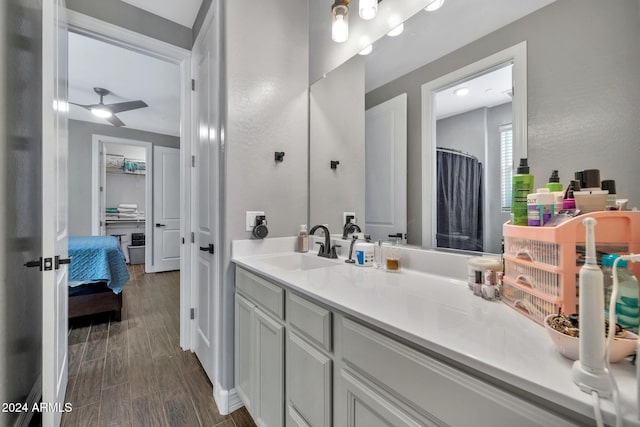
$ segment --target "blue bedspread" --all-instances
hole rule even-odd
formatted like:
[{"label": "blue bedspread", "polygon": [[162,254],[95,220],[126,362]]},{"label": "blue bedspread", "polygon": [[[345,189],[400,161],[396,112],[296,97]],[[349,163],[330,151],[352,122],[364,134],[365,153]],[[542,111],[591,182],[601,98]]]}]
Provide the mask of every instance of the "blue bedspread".
[{"label": "blue bedspread", "polygon": [[120,293],[130,278],[124,255],[117,238],[110,236],[84,236],[80,237],[69,237],[68,242],[69,255],[72,259],[69,270],[69,281],[71,287],[98,281],[104,281],[111,290],[116,294]]}]

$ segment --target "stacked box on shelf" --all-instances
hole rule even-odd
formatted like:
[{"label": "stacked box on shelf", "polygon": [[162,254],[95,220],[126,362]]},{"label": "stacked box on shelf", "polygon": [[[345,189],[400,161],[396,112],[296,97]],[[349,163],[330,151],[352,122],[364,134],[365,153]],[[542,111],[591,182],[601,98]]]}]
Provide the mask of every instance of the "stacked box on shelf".
[{"label": "stacked box on shelf", "polygon": [[[578,299],[577,276],[580,267],[584,262],[585,229],[582,222],[588,215],[596,219],[595,235],[598,257],[608,253],[640,253],[640,212],[614,211],[604,211],[581,215],[554,227],[539,227],[515,226],[508,223],[503,225],[505,270],[503,294],[504,302],[541,324],[546,316],[559,310],[568,314],[577,313]],[[629,265],[636,275],[640,277],[640,266],[633,264]]]}]

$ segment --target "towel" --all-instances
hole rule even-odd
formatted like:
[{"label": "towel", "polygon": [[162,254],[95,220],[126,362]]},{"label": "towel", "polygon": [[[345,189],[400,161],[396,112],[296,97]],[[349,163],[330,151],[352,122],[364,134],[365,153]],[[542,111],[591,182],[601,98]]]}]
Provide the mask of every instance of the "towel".
[{"label": "towel", "polygon": [[137,209],[123,208],[118,208],[117,211],[119,213],[136,213],[137,211]]},{"label": "towel", "polygon": [[123,203],[119,204],[118,208],[127,209],[132,209],[137,210],[138,207],[137,204],[133,203],[133,204],[132,204]]},{"label": "towel", "polygon": [[118,209],[116,208],[106,208],[106,212],[107,214],[112,213],[116,213],[116,214],[118,213]]}]

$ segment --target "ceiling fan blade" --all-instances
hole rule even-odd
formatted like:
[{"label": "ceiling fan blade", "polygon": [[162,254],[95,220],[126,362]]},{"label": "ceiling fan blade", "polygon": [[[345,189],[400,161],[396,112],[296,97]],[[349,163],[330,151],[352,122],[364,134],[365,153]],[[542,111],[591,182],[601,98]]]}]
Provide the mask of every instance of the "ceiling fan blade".
[{"label": "ceiling fan blade", "polygon": [[112,104],[104,105],[104,108],[110,111],[115,114],[116,113],[137,109],[146,107],[148,106],[144,101],[139,100],[135,101],[132,101]]},{"label": "ceiling fan blade", "polygon": [[99,104],[93,104],[87,105],[76,103],[69,101],[67,102],[70,104],[84,108],[88,110],[92,110],[90,109],[93,108],[97,106],[99,106]]},{"label": "ceiling fan blade", "polygon": [[125,126],[125,125],[117,116],[113,115],[104,119],[106,120],[114,126],[119,127]]}]

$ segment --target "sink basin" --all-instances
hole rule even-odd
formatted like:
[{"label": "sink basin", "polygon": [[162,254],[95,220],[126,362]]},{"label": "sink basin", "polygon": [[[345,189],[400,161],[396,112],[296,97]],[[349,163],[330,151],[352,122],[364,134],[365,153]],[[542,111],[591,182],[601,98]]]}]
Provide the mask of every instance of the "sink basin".
[{"label": "sink basin", "polygon": [[263,259],[264,263],[277,268],[290,271],[303,271],[338,265],[335,261],[313,255],[296,253],[296,254],[279,255]]}]

